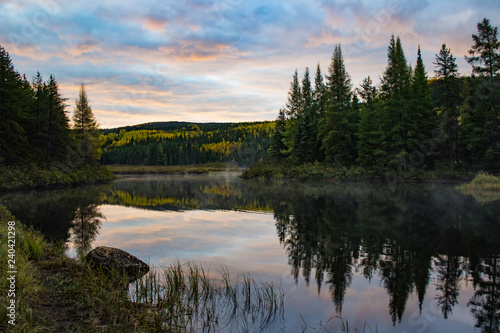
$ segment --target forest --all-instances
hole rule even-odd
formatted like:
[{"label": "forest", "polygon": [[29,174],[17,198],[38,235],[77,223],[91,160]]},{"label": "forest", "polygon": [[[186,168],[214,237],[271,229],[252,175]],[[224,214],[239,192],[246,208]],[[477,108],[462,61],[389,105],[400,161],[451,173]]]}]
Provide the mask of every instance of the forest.
[{"label": "forest", "polygon": [[31,81],[16,72],[7,51],[0,45],[0,166],[13,169],[17,166],[64,171],[102,164],[155,165],[182,165],[212,162],[231,162],[246,166],[260,162],[250,169],[255,176],[263,166],[281,166],[286,169],[299,166],[316,167],[320,165],[335,169],[356,168],[379,174],[390,172],[397,174],[419,170],[449,170],[455,172],[475,172],[481,170],[498,174],[500,170],[500,45],[497,27],[492,27],[487,18],[477,24],[478,33],[472,36],[472,46],[465,58],[472,67],[472,76],[461,76],[455,57],[445,43],[434,58],[434,76],[429,78],[419,47],[414,68],[407,61],[400,37],[391,36],[387,53],[387,65],[377,86],[369,76],[365,78],[359,87],[354,88],[345,65],[340,43],[335,47],[327,73],[323,75],[318,63],[313,81],[308,67],[300,80],[297,69],[293,75],[287,100],[275,121],[240,123],[199,123],[177,122],[152,123],[113,129],[99,130],[83,86],[75,108],[74,125],[70,126],[66,101],[60,94],[58,84],[52,75],[45,83],[39,72]]},{"label": "forest", "polygon": [[8,189],[58,184],[69,184],[112,179],[110,172],[99,166],[100,151],[98,139],[97,123],[90,107],[83,83],[73,114],[73,126],[71,126],[67,113],[67,99],[61,95],[57,81],[52,74],[46,82],[38,72],[31,82],[17,72],[7,51],[0,44],[0,189]]},{"label": "forest", "polygon": [[232,162],[241,165],[249,165],[255,161],[266,157],[276,122],[229,123],[202,123],[168,122],[166,123],[152,123],[108,130],[104,130],[101,139],[103,156],[100,161],[104,164],[152,165],[179,165],[200,164],[208,162]]},{"label": "forest", "polygon": [[[500,45],[497,27],[492,27],[487,18],[477,24],[478,34],[472,36],[473,44],[465,59],[472,67],[472,76],[460,76],[456,58],[446,44],[442,44],[434,60],[434,77],[430,78],[424,65],[419,47],[414,69],[407,61],[400,38],[392,35],[387,52],[388,64],[380,79],[380,84],[375,86],[371,77],[366,77],[358,88],[353,88],[350,76],[346,70],[340,43],[336,46],[325,78],[318,63],[313,83],[307,67],[300,81],[297,70],[293,75],[286,104],[279,112],[269,153],[272,163],[279,162],[283,165],[314,165],[320,162],[333,167],[358,168],[379,173],[389,172],[398,174],[418,170],[484,171],[498,173],[500,169],[500,78]],[[254,168],[254,175],[267,166],[261,163]]]}]

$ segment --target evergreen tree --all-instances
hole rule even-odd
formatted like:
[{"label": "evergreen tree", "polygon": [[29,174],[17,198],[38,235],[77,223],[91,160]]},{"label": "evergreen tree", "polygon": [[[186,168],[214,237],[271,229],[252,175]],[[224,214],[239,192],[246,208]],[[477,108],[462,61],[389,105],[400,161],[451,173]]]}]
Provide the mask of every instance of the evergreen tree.
[{"label": "evergreen tree", "polygon": [[381,96],[383,103],[382,107],[384,115],[384,131],[386,134],[386,143],[385,150],[390,155],[389,164],[401,170],[406,170],[409,166],[408,161],[410,154],[414,148],[412,137],[416,131],[410,111],[411,73],[411,69],[407,64],[400,38],[395,39],[393,34],[388,49],[388,64],[381,81]]},{"label": "evergreen tree", "polygon": [[471,161],[476,167],[492,171],[500,171],[500,117],[499,106],[500,84],[497,77],[500,67],[500,43],[497,38],[498,28],[491,26],[489,20],[485,18],[482,22],[478,23],[478,35],[472,35],[474,43],[469,53],[472,56],[465,59],[472,65],[473,73],[478,74],[480,77],[476,79],[473,97],[474,105],[464,117],[464,124],[463,128],[465,144],[469,153],[473,160]]},{"label": "evergreen tree", "polygon": [[311,133],[315,138],[314,145],[311,149],[313,150],[314,160],[319,161],[323,161],[325,158],[323,150],[321,149],[322,145],[322,141],[319,132],[320,124],[322,119],[324,119],[325,112],[326,98],[326,88],[320,66],[318,62],[315,77],[315,83],[313,93],[313,108],[312,117],[313,115]]},{"label": "evergreen tree", "polygon": [[76,101],[76,106],[73,117],[73,128],[75,131],[75,137],[79,143],[82,155],[86,163],[95,163],[99,158],[98,132],[97,133],[98,125],[95,119],[87,97],[84,84],[82,84],[80,90],[79,97]]},{"label": "evergreen tree", "polygon": [[385,155],[385,151],[382,149],[385,137],[382,128],[381,118],[379,112],[379,110],[376,105],[377,91],[372,82],[371,77],[366,77],[360,87],[356,90],[363,100],[360,113],[360,121],[357,134],[358,139],[357,144],[358,154],[357,163],[365,167],[373,168],[382,166]]},{"label": "evergreen tree", "polygon": [[303,101],[301,89],[298,77],[298,72],[295,70],[292,81],[290,85],[290,90],[288,95],[288,99],[286,105],[286,113],[287,117],[292,118],[296,118],[301,109],[302,105],[302,99]]},{"label": "evergreen tree", "polygon": [[46,117],[48,117],[48,126],[47,131],[48,143],[48,147],[47,155],[49,159],[49,162],[61,161],[67,157],[71,158],[72,138],[69,124],[69,120],[66,114],[65,108],[66,108],[65,102],[67,99],[63,98],[60,93],[58,84],[53,75],[51,75],[45,89],[47,102]]},{"label": "evergreen tree", "polygon": [[0,141],[0,164],[13,164],[27,159],[29,156],[27,135],[23,125],[26,121],[26,114],[23,108],[24,86],[21,77],[15,70],[9,55],[7,51],[0,45]]},{"label": "evergreen tree", "polygon": [[460,140],[459,110],[460,100],[460,89],[458,67],[456,63],[456,59],[452,54],[450,49],[443,43],[440,52],[436,56],[435,65],[436,69],[434,70],[436,78],[436,96],[435,101],[438,107],[440,128],[443,136],[443,141],[442,148],[444,152],[444,156],[448,161],[448,165],[458,165],[461,159],[460,149],[461,145]]},{"label": "evergreen tree", "polygon": [[314,152],[314,148],[316,141],[316,135],[314,130],[313,132],[314,124],[314,108],[313,93],[308,68],[306,68],[302,83],[302,100],[301,107],[296,120],[296,130],[294,140],[294,158],[298,163],[311,162],[315,159]]},{"label": "evergreen tree", "polygon": [[284,140],[286,133],[286,123],[287,121],[284,109],[280,109],[279,114],[276,120],[276,126],[273,135],[272,141],[268,152],[271,158],[277,160],[281,160],[286,156],[282,153],[287,150],[287,146],[285,145]]},{"label": "evergreen tree", "polygon": [[413,149],[417,149],[419,154],[425,154],[417,159],[412,160],[414,167],[421,166],[425,161],[428,166],[432,164],[435,153],[435,142],[429,142],[432,138],[432,133],[436,128],[437,122],[433,108],[433,104],[427,75],[421,55],[420,47],[419,45],[416,65],[412,79],[412,102],[410,115],[414,125],[414,133],[408,133],[409,137],[413,138]]},{"label": "evergreen tree", "polygon": [[302,94],[300,85],[298,77],[298,72],[295,70],[288,95],[288,99],[286,105],[285,110],[287,118],[285,134],[283,139],[283,141],[287,148],[284,152],[281,152],[286,156],[293,156],[295,136],[296,134],[296,126],[298,114],[300,113],[302,106]]},{"label": "evergreen tree", "polygon": [[500,71],[500,42],[497,37],[498,33],[498,27],[492,27],[488,19],[484,18],[483,21],[477,24],[478,34],[472,36],[474,44],[469,51],[470,57],[464,57],[473,69],[473,73],[482,76],[493,77],[497,75],[498,71]]},{"label": "evergreen tree", "polygon": [[322,141],[322,149],[324,150],[326,159],[331,162],[343,164],[350,164],[355,161],[356,157],[355,141],[354,137],[356,122],[353,122],[352,97],[352,86],[350,77],[345,68],[340,44],[335,47],[327,78],[326,93],[327,94],[326,101],[327,104],[323,123],[320,129],[320,134]]}]

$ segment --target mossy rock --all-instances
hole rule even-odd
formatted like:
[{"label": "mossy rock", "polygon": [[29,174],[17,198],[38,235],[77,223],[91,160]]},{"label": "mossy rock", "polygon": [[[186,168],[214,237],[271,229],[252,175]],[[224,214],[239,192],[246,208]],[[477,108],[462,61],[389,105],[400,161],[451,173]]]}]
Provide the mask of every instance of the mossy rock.
[{"label": "mossy rock", "polygon": [[86,260],[93,265],[101,267],[104,270],[109,272],[113,270],[124,271],[132,282],[146,274],[149,270],[149,266],[141,260],[127,252],[123,250],[115,248],[103,246],[100,246],[87,253]]}]

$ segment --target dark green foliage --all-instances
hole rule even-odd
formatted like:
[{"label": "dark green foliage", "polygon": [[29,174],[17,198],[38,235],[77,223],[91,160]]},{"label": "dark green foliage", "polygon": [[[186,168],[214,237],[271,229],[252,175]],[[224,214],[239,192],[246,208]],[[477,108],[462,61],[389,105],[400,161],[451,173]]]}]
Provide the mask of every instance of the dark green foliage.
[{"label": "dark green foliage", "polygon": [[93,169],[88,167],[79,156],[76,142],[69,125],[69,120],[66,114],[66,100],[60,93],[58,83],[52,75],[46,83],[38,72],[31,85],[25,77],[21,77],[14,69],[8,53],[0,45],[0,166],[2,170],[2,176],[0,180],[0,189],[11,189],[34,186],[41,186],[59,184],[71,184],[109,179],[110,173],[99,167]]},{"label": "dark green foliage", "polygon": [[377,94],[377,90],[372,84],[371,78],[367,77],[363,82],[358,90],[358,94],[362,97],[364,103],[361,105],[360,116],[360,120],[357,134],[358,138],[357,145],[358,154],[357,163],[363,167],[376,168],[382,167],[386,154],[383,149],[385,136],[382,130],[382,117],[380,113],[381,108],[377,106],[376,102]]},{"label": "dark green foliage", "polygon": [[381,84],[381,100],[384,117],[384,124],[383,129],[386,134],[386,142],[385,149],[389,157],[388,165],[397,170],[407,170],[409,166],[408,160],[411,152],[415,148],[414,144],[414,140],[417,129],[410,109],[411,89],[411,69],[407,64],[399,36],[396,40],[392,35],[388,51],[388,64],[383,76]]},{"label": "dark green foliage", "polygon": [[0,135],[0,164],[13,164],[19,162],[28,158],[26,148],[28,139],[24,125],[28,116],[24,111],[24,99],[29,91],[29,86],[15,70],[9,55],[5,49],[0,46]]},{"label": "dark green foliage", "polygon": [[[466,174],[474,170],[500,172],[500,80],[497,74],[500,69],[500,43],[497,39],[497,30],[486,18],[478,26],[478,35],[473,35],[474,44],[467,60],[473,67],[473,72],[479,76],[460,80],[455,57],[444,43],[435,60],[435,78],[428,79],[419,46],[414,70],[408,65],[400,39],[392,35],[388,49],[388,62],[378,89],[374,87],[370,78],[365,79],[357,93],[353,93],[350,78],[345,68],[340,45],[335,46],[325,85],[319,64],[317,67],[311,104],[311,85],[307,67],[301,87],[296,70],[289,91],[286,113],[280,112],[279,125],[271,153],[289,168],[283,171],[273,171],[277,176],[292,175],[289,171],[296,167],[302,170],[299,174],[308,174],[299,166],[305,164],[313,168],[311,163],[324,162],[339,169],[360,166],[367,169],[370,176],[384,174],[388,177],[419,178],[423,175],[449,175]],[[268,175],[267,167],[261,168]]]},{"label": "dark green foliage", "polygon": [[98,143],[99,134],[97,130],[99,126],[96,121],[89,103],[84,84],[82,84],[81,87],[78,100],[76,100],[76,107],[74,111],[73,120],[74,123],[73,128],[75,131],[75,137],[78,143],[82,156],[86,163],[95,164],[99,160],[100,156],[99,141]]},{"label": "dark green foliage", "polygon": [[471,56],[465,58],[473,66],[473,72],[481,77],[476,79],[472,87],[472,92],[465,101],[467,105],[463,117],[463,126],[464,140],[470,163],[475,167],[496,172],[500,171],[500,94],[500,80],[498,76],[500,69],[500,41],[498,41],[498,28],[491,26],[489,20],[485,19],[477,25],[478,35],[472,35],[474,44],[469,52]]},{"label": "dark green foliage", "polygon": [[64,162],[73,156],[72,152],[74,147],[68,119],[65,112],[65,100],[60,94],[58,85],[54,77],[50,75],[49,82],[43,82],[41,75],[37,74],[32,86],[15,71],[7,52],[0,45],[0,92],[1,96],[0,111],[0,164],[13,165],[33,160],[49,165],[55,163]]},{"label": "dark green foliage", "polygon": [[288,149],[287,148],[284,142],[285,137],[286,133],[286,123],[287,121],[284,109],[280,109],[279,114],[276,120],[276,126],[273,135],[270,147],[268,153],[271,158],[277,160],[283,160],[286,156],[282,153]]},{"label": "dark green foliage", "polygon": [[486,76],[491,78],[497,75],[498,71],[500,71],[500,42],[497,37],[498,33],[498,27],[492,27],[488,19],[484,18],[483,21],[477,24],[478,35],[472,35],[474,44],[469,51],[470,57],[465,57],[467,61],[473,67],[473,73],[482,76]]},{"label": "dark green foliage", "polygon": [[439,54],[436,54],[436,60],[434,63],[436,67],[435,74],[436,78],[435,87],[436,91],[434,101],[437,108],[439,121],[439,127],[442,137],[441,151],[442,151],[441,157],[447,160],[449,166],[457,167],[461,160],[461,152],[463,144],[461,139],[459,122],[460,112],[459,108],[461,99],[460,96],[461,87],[459,79],[458,67],[456,63],[456,58],[452,55],[450,49],[446,48],[446,44],[443,44]]},{"label": "dark green foliage", "polygon": [[325,113],[319,133],[323,144],[322,148],[328,161],[339,164],[352,164],[356,158],[355,140],[354,135],[357,122],[357,115],[352,106],[352,86],[350,76],[346,71],[340,45],[336,45],[335,49],[327,78],[326,91],[326,104]]},{"label": "dark green foliage", "polygon": [[[175,130],[168,131],[160,130],[137,130],[127,131],[123,129],[111,132],[101,137],[103,154],[100,163],[107,164],[152,165],[176,165],[199,164],[210,162],[235,162],[242,165],[247,165],[259,159],[265,158],[273,140],[283,141],[278,139],[279,133],[273,137],[277,123],[273,122],[258,122],[254,123],[231,123],[214,125],[194,124]],[[283,145],[276,148],[276,154],[282,154]]]},{"label": "dark green foliage", "polygon": [[[433,104],[427,74],[424,67],[419,46],[416,66],[412,78],[411,107],[410,111],[415,130],[413,135],[412,152],[420,148],[421,160],[417,161],[415,157],[413,160],[414,167],[425,166],[431,166],[435,158],[435,151],[430,148],[425,149],[421,148],[428,142],[433,139],[433,132],[437,126],[437,118],[433,108]],[[432,142],[433,147],[436,144]]]},{"label": "dark green foliage", "polygon": [[294,137],[294,148],[293,155],[296,161],[300,163],[308,162],[312,162],[316,160],[317,156],[315,149],[316,143],[316,133],[314,124],[316,116],[313,94],[308,68],[306,68],[302,83],[302,101],[299,113],[297,114],[296,127]]}]

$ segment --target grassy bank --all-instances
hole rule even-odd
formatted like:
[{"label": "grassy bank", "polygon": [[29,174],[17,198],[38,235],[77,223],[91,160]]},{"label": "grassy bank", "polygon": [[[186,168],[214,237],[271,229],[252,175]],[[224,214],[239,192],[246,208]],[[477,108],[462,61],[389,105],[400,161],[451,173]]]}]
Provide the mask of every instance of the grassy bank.
[{"label": "grassy bank", "polygon": [[243,171],[240,167],[230,163],[221,163],[214,162],[210,163],[195,165],[183,165],[161,166],[126,165],[112,165],[106,166],[112,173],[117,174],[202,174],[211,172],[226,171]]},{"label": "grassy bank", "polygon": [[396,173],[383,170],[373,170],[360,167],[335,167],[329,164],[320,163],[297,165],[290,165],[281,163],[259,162],[243,172],[242,178],[276,178],[293,179],[316,180],[336,180],[359,181],[368,181],[373,180],[386,182],[397,181],[408,181],[445,180],[472,179],[471,175],[466,172],[459,172],[451,170],[431,171],[419,170]]},{"label": "grassy bank", "polygon": [[0,167],[0,190],[11,190],[27,188],[61,185],[73,185],[85,183],[91,183],[111,180],[115,177],[107,168],[100,166],[92,166],[88,165],[78,168],[70,168],[62,166],[58,167],[42,168],[33,164],[24,166],[10,167]]},{"label": "grassy bank", "polygon": [[498,200],[500,199],[500,178],[490,174],[482,172],[479,172],[475,177],[470,183],[463,184],[459,186],[460,191],[465,194],[472,195],[481,203],[487,203]]},{"label": "grassy bank", "polygon": [[[63,247],[47,243],[41,234],[25,227],[10,214],[4,207],[0,206],[0,294],[0,331],[11,332],[191,332],[203,330],[216,330],[236,322],[238,330],[253,327],[267,328],[283,315],[283,293],[274,285],[258,282],[248,275],[232,278],[224,268],[215,273],[207,271],[200,265],[175,263],[161,270],[153,271],[127,288],[127,277],[117,272],[106,274],[90,266],[84,261],[73,260],[65,256]],[[7,271],[9,249],[8,240],[9,225],[16,236],[15,251],[15,285],[6,280],[10,275]],[[10,288],[14,288],[16,304],[14,325],[9,324],[14,311],[7,308],[11,299],[7,296]]]}]

